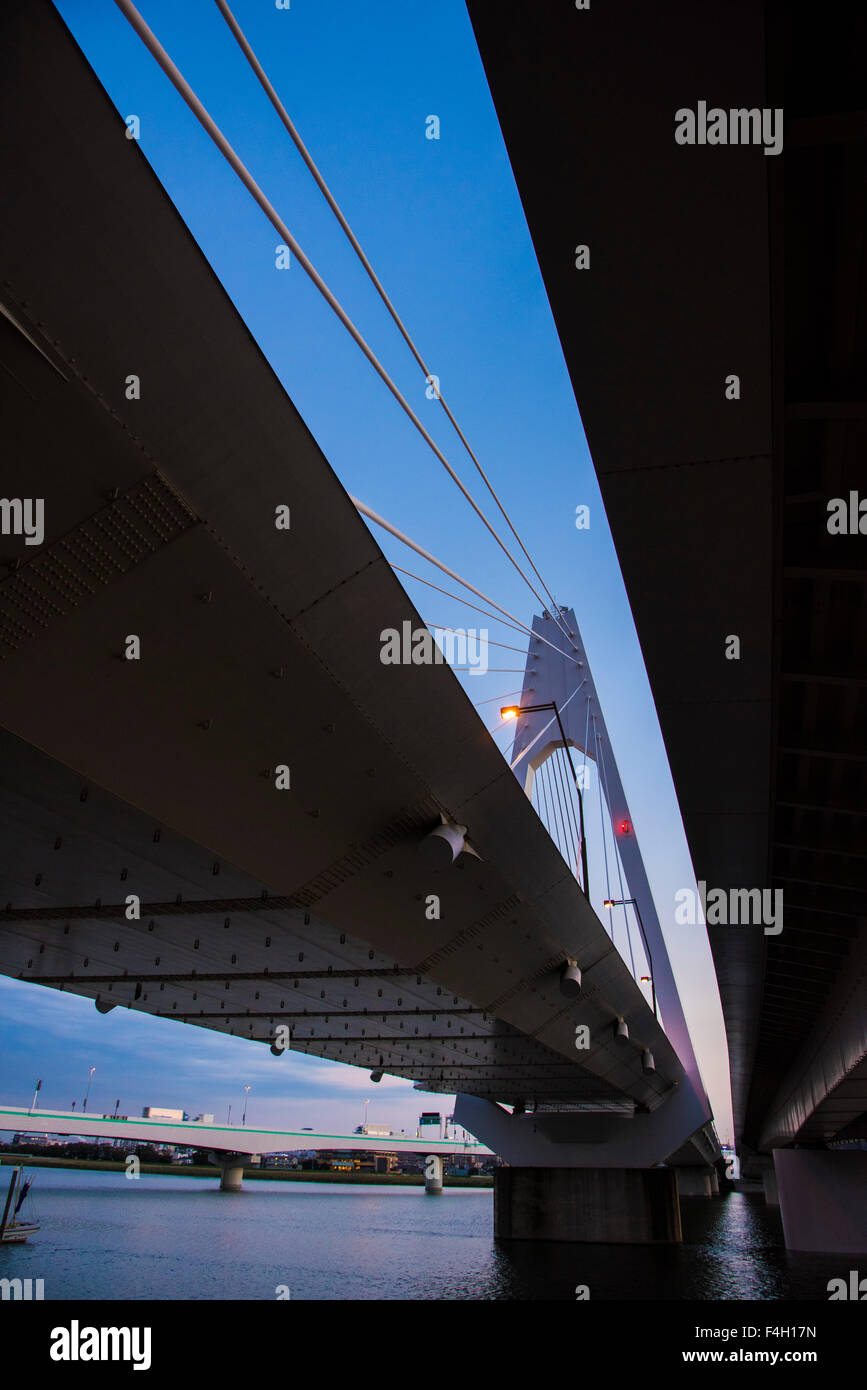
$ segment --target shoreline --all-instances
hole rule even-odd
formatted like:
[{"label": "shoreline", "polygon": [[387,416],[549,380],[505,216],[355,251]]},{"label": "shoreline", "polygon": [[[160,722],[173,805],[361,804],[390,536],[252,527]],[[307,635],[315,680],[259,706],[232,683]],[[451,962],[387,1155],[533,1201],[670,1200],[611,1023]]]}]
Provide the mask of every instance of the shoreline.
[{"label": "shoreline", "polygon": [[[310,1182],[408,1186],[424,1186],[424,1174],[393,1174],[362,1172],[348,1173],[319,1170],[295,1170],[254,1166],[244,1166],[243,1180],[306,1181]],[[7,1167],[23,1162],[26,1167],[48,1167],[126,1173],[126,1160],[111,1161],[103,1160],[57,1158],[35,1155],[30,1157],[8,1153],[0,1153],[0,1166]],[[147,1175],[167,1175],[218,1179],[221,1170],[215,1165],[189,1165],[141,1162],[140,1173]],[[493,1176],[466,1177],[443,1175],[443,1187],[493,1188]]]}]

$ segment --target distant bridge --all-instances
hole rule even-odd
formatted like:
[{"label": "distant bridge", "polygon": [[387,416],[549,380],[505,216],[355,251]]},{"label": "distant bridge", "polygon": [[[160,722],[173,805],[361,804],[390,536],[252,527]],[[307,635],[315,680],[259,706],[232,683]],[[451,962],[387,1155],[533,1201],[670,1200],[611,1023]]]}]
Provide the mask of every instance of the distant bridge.
[{"label": "distant bridge", "polygon": [[493,1151],[474,1140],[432,1139],[402,1135],[380,1136],[357,1134],[349,1135],[300,1131],[283,1131],[186,1121],[171,1122],[68,1111],[29,1110],[0,1106],[0,1130],[16,1131],[27,1135],[40,1134],[72,1135],[89,1138],[173,1145],[211,1150],[213,1159],[222,1169],[223,1190],[239,1190],[244,1162],[254,1155],[264,1155],[293,1149],[357,1151],[397,1154],[421,1154],[438,1157],[490,1157]]}]

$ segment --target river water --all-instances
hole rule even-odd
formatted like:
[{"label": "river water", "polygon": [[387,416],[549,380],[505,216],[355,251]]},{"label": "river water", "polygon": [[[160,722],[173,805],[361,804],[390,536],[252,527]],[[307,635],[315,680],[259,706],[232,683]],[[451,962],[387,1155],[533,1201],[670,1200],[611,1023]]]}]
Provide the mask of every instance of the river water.
[{"label": "river water", "polygon": [[240,1195],[219,1193],[216,1178],[145,1176],[131,1181],[122,1173],[35,1169],[31,1212],[43,1228],[25,1246],[0,1248],[0,1277],[43,1278],[45,1300],[273,1300],[280,1296],[298,1300],[576,1300],[576,1286],[587,1285],[591,1300],[804,1299],[828,1301],[827,1280],[847,1274],[847,1258],[786,1252],[778,1212],[767,1208],[761,1193],[682,1200],[684,1243],[679,1247],[641,1247],[493,1241],[493,1190],[448,1189],[440,1196],[426,1196],[423,1189],[251,1180]]}]

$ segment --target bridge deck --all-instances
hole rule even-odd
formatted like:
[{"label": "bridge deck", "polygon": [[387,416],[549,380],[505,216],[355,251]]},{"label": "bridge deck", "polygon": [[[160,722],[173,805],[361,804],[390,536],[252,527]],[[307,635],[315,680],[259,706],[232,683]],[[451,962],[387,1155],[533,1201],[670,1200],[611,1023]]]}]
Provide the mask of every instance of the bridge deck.
[{"label": "bridge deck", "polygon": [[[441,666],[384,666],[379,659],[381,629],[423,623],[118,116],[50,5],[11,3],[2,18],[16,74],[0,95],[0,119],[17,137],[8,157],[10,188],[27,188],[0,234],[10,320],[1,320],[9,492],[46,498],[45,545],[35,550],[4,536],[0,558],[21,563],[0,584],[4,625],[0,818],[9,848],[0,883],[0,970],[20,978],[267,1043],[285,1021],[296,1049],[416,1079],[421,1086],[489,1098],[657,1109],[685,1075],[676,1053],[451,671]],[[441,814],[467,825],[478,855],[444,871],[425,868],[416,847]],[[557,986],[564,959],[578,959],[586,982],[579,1001],[567,1004]],[[125,400],[124,377],[133,367],[143,383],[141,401]],[[122,659],[127,633],[141,635],[141,661]],[[631,1046],[614,1045],[612,1023],[626,1017]],[[141,920],[125,920],[125,895],[141,897]],[[291,532],[274,528],[277,505],[291,506]],[[291,791],[275,789],[276,765],[291,768]],[[589,1025],[590,1051],[575,1051],[577,1024]],[[698,1096],[689,1119],[696,1130],[708,1117]],[[653,1050],[657,1072],[642,1072],[641,1048]],[[51,252],[58,223],[64,226],[64,256]],[[440,896],[441,918],[425,913],[428,894]]]}]

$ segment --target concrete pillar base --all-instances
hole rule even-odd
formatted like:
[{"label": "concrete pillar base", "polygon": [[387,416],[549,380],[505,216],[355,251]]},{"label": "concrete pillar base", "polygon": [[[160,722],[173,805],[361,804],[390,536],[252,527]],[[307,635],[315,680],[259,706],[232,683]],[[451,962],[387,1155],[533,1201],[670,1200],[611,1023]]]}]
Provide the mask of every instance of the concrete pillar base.
[{"label": "concrete pillar base", "polygon": [[[708,1197],[715,1195],[714,1182],[716,1175],[712,1169],[690,1168],[679,1168],[675,1170],[679,1197]],[[718,1192],[718,1183],[715,1191]]]},{"label": "concrete pillar base", "polygon": [[786,1249],[862,1256],[867,1255],[867,1151],[777,1149],[773,1153]]},{"label": "concrete pillar base", "polygon": [[642,1169],[504,1167],[494,1170],[494,1233],[496,1238],[639,1244],[674,1244],[682,1241],[676,1171],[664,1168]]},{"label": "concrete pillar base", "polygon": [[251,1162],[251,1155],[246,1153],[231,1153],[224,1151],[209,1151],[208,1160],[220,1168],[221,1172],[220,1190],[227,1192],[242,1192],[243,1168]]},{"label": "concrete pillar base", "polygon": [[221,1167],[220,1191],[229,1192],[241,1192],[244,1169],[244,1164],[225,1163]]},{"label": "concrete pillar base", "polygon": [[439,1155],[429,1155],[426,1160],[425,1167],[425,1195],[441,1195],[443,1191],[443,1179],[442,1160]]},{"label": "concrete pillar base", "polygon": [[771,1165],[763,1169],[762,1177],[765,1199],[768,1206],[780,1207],[780,1200],[778,1190],[777,1176],[772,1161]]}]

